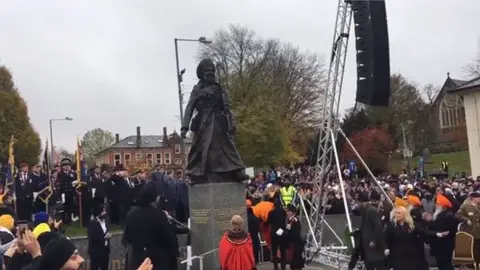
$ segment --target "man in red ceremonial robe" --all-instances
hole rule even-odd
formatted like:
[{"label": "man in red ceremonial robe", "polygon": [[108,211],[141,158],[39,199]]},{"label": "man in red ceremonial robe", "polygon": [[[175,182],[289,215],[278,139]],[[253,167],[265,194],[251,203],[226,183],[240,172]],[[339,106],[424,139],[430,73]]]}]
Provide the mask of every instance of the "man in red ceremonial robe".
[{"label": "man in red ceremonial robe", "polygon": [[256,268],[253,252],[252,241],[249,235],[244,228],[244,220],[238,215],[234,215],[231,220],[231,229],[224,234],[219,244],[219,254],[221,270],[255,270]]}]

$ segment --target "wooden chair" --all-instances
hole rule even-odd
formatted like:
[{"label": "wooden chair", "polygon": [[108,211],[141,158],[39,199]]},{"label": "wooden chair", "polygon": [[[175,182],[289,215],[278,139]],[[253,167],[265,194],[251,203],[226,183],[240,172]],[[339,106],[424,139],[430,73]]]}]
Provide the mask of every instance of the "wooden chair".
[{"label": "wooden chair", "polygon": [[478,270],[475,262],[473,249],[474,245],[474,239],[472,235],[462,231],[456,232],[455,244],[455,248],[453,254],[453,263],[463,269],[467,269],[469,265],[473,265],[475,270]]}]

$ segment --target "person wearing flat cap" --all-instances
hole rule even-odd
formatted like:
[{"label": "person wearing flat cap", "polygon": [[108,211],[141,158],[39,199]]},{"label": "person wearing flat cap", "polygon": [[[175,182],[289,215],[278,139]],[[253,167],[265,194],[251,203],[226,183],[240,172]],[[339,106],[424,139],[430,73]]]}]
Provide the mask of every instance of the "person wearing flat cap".
[{"label": "person wearing flat cap", "polygon": [[469,194],[469,198],[461,205],[455,216],[461,222],[463,222],[463,226],[460,227],[466,232],[471,234],[474,238],[474,246],[473,248],[475,261],[478,268],[480,261],[480,200],[480,192],[474,191]]},{"label": "person wearing flat cap", "polygon": [[71,165],[72,163],[70,159],[66,158],[61,160],[61,170],[58,175],[59,189],[60,198],[63,204],[64,208],[64,223],[69,225],[72,221],[76,220],[74,216],[75,211],[74,200],[75,194],[75,190],[73,186],[73,182],[76,181],[76,173],[72,170]]}]

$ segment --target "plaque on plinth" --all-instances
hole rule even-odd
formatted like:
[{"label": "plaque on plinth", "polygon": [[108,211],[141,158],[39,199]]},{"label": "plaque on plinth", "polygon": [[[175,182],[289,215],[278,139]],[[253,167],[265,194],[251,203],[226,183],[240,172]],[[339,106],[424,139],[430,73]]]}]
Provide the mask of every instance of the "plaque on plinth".
[{"label": "plaque on plinth", "polygon": [[[244,184],[236,182],[225,182],[225,177],[229,177],[229,174],[222,175],[216,174],[208,174],[208,182],[191,186],[189,192],[191,240],[192,250],[192,255],[195,256],[201,255],[211,251],[217,249],[221,238],[226,231],[230,228],[230,220],[233,215],[241,215],[244,219],[244,224],[247,224],[245,200],[245,188]],[[214,251],[203,258],[203,269],[219,269],[219,262],[218,251]],[[196,270],[200,269],[200,260],[194,260],[191,270]]]}]

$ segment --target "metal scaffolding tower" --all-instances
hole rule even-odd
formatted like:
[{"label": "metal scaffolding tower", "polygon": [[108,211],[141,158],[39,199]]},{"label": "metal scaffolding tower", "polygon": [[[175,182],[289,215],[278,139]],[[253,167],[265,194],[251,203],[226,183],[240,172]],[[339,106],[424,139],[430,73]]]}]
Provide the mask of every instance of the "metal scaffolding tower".
[{"label": "metal scaffolding tower", "polygon": [[[343,202],[346,214],[345,218],[349,231],[352,232],[352,226],[344,183],[336,143],[337,136],[340,134],[355,154],[357,158],[380,189],[388,202],[392,203],[376,178],[340,127],[338,118],[345,66],[347,52],[353,13],[351,5],[352,0],[339,0],[333,40],[327,84],[324,97],[322,120],[319,130],[319,134],[317,154],[317,173],[314,182],[315,191],[310,207],[310,215],[306,209],[302,199],[301,203],[302,213],[305,215],[309,231],[305,250],[307,262],[318,262],[339,269],[348,269],[349,257],[347,253],[348,246],[344,241],[343,234],[339,236],[329,224],[325,218],[326,207],[322,207],[327,200],[326,181],[331,170],[335,170],[340,184],[339,190],[342,194]],[[325,228],[329,230],[336,240],[336,245],[322,240]],[[355,245],[354,238],[350,237],[351,245]],[[357,267],[364,267],[360,263]]]},{"label": "metal scaffolding tower", "polygon": [[[319,129],[319,134],[317,156],[317,172],[315,180],[315,191],[312,202],[310,214],[307,214],[303,205],[302,207],[307,218],[307,224],[309,228],[309,233],[307,238],[306,253],[307,260],[323,263],[340,269],[344,268],[345,263],[348,263],[348,257],[344,255],[346,247],[341,238],[333,230],[324,218],[325,212],[321,205],[326,199],[326,192],[324,192],[324,182],[330,170],[334,168],[335,163],[334,156],[338,159],[335,146],[336,137],[339,131],[339,122],[337,118],[339,114],[340,100],[342,89],[345,66],[353,12],[350,4],[348,0],[339,0],[338,5],[333,40],[327,84],[324,96],[322,119],[322,124]],[[327,227],[336,237],[342,245],[340,246],[324,246],[322,242],[322,238],[324,227]],[[341,183],[343,187],[343,181]]]}]

